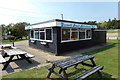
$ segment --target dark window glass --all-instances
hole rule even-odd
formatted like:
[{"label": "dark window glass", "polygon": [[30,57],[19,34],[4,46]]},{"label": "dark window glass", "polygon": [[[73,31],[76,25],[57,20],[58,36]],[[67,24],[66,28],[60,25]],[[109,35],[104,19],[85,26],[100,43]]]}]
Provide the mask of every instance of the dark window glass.
[{"label": "dark window glass", "polygon": [[45,32],[40,32],[40,38],[41,40],[45,40]]},{"label": "dark window glass", "polygon": [[91,38],[91,30],[86,30],[86,38]]},{"label": "dark window glass", "polygon": [[80,39],[85,39],[85,32],[80,32],[79,35]]},{"label": "dark window glass", "polygon": [[51,29],[46,29],[46,40],[52,40],[52,33]]},{"label": "dark window glass", "polygon": [[85,29],[80,29],[79,35],[79,39],[85,39]]},{"label": "dark window glass", "polygon": [[31,38],[34,38],[34,31],[32,29],[31,34]]}]

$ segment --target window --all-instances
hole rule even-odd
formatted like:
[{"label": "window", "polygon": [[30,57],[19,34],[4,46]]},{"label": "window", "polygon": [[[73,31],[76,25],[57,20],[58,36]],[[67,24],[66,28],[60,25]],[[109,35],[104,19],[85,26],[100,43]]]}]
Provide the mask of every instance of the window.
[{"label": "window", "polygon": [[44,29],[42,29],[38,32],[40,32],[40,40],[45,40],[45,33]]},{"label": "window", "polygon": [[67,41],[80,40],[84,40],[91,39],[92,34],[91,33],[91,29],[81,29],[69,28],[70,29],[66,28],[62,28],[62,39],[63,43],[65,40],[65,42]]},{"label": "window", "polygon": [[35,39],[39,39],[39,30],[35,30]]},{"label": "window", "polygon": [[62,29],[62,40],[70,40],[70,29]]},{"label": "window", "polygon": [[78,30],[79,29],[72,29],[71,38],[70,40],[78,40],[79,39]]},{"label": "window", "polygon": [[85,39],[85,29],[80,29],[79,35],[79,39]]},{"label": "window", "polygon": [[32,30],[31,29],[30,38],[34,38],[34,31]]},{"label": "window", "polygon": [[86,30],[86,38],[91,38],[91,30]]},{"label": "window", "polygon": [[51,35],[52,31],[51,29],[46,29],[46,40],[52,40],[52,33]]},{"label": "window", "polygon": [[40,29],[36,30],[38,29],[35,30],[31,30],[30,34],[30,38],[32,38],[36,40],[49,41],[51,42],[52,38],[52,28],[49,28],[45,29]]}]

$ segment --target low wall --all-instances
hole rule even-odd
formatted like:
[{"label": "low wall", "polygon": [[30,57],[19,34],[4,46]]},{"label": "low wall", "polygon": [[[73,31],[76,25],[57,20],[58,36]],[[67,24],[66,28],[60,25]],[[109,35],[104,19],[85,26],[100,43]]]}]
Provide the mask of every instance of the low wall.
[{"label": "low wall", "polygon": [[107,39],[110,40],[108,39],[120,40],[120,33],[107,33],[107,35],[106,39]]}]

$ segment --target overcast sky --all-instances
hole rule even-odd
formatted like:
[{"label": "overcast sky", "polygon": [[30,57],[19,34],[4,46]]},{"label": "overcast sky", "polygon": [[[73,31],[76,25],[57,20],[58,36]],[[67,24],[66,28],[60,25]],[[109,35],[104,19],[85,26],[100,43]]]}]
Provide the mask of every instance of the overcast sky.
[{"label": "overcast sky", "polygon": [[63,14],[65,20],[80,21],[101,21],[110,19],[114,18],[118,18],[118,1],[120,0],[49,0],[49,3],[48,0],[0,0],[0,24],[5,24],[21,22],[35,23],[48,20],[55,19],[61,19],[61,14]]}]

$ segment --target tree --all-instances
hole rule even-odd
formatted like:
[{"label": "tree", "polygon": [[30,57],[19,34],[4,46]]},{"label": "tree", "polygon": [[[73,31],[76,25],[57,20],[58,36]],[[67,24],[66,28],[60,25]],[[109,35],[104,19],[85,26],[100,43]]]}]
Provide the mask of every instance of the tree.
[{"label": "tree", "polygon": [[88,21],[88,24],[95,25],[97,24],[96,21]]},{"label": "tree", "polygon": [[29,32],[25,30],[25,26],[30,25],[29,23],[23,22],[19,22],[21,23],[17,23],[13,26],[16,27],[19,29],[20,33],[19,37],[27,36],[28,33]]},{"label": "tree", "polygon": [[[24,22],[20,22],[15,24],[11,23],[6,26],[3,24],[2,23],[3,28],[2,33],[4,36],[5,34],[6,33],[11,36],[14,37],[18,37],[16,38],[21,37],[22,39],[23,36],[27,36],[28,32],[29,31],[25,31],[25,26],[29,25],[29,23]],[[8,33],[11,32],[11,34]]]},{"label": "tree", "polygon": [[120,29],[120,20],[116,20],[116,18],[113,20],[108,19],[110,20],[102,23],[97,23],[97,24],[99,27],[99,29]]},{"label": "tree", "polygon": [[11,35],[14,35],[12,36],[17,37],[21,35],[20,31],[18,27],[14,26],[15,27],[11,27],[9,30],[11,31]]},{"label": "tree", "polygon": [[7,27],[13,27],[14,25],[14,23],[11,23],[6,26]]},{"label": "tree", "polygon": [[1,24],[0,26],[3,27],[7,26],[5,24]]}]

